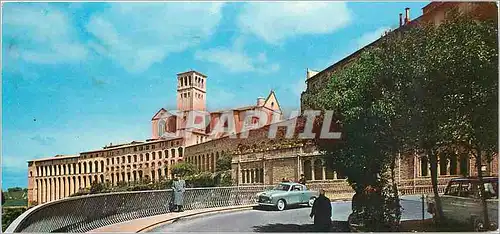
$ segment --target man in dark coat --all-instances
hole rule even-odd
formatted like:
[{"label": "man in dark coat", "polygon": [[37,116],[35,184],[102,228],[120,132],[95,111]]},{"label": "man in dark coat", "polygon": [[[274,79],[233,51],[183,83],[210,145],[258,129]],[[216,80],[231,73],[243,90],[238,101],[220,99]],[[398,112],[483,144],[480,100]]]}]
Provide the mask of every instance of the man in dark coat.
[{"label": "man in dark coat", "polygon": [[310,217],[313,218],[314,216],[314,225],[315,231],[320,232],[329,232],[331,228],[331,225],[332,221],[331,222],[332,209],[330,199],[325,196],[325,191],[321,188],[319,197],[314,201],[311,211]]},{"label": "man in dark coat", "polygon": [[185,181],[179,178],[176,174],[173,182],[172,187],[174,198],[173,203],[176,207],[177,208],[176,211],[178,212],[182,212],[183,210],[185,186]]},{"label": "man in dark coat", "polygon": [[299,183],[303,185],[306,185],[306,179],[304,174],[301,174],[301,179],[300,177]]}]

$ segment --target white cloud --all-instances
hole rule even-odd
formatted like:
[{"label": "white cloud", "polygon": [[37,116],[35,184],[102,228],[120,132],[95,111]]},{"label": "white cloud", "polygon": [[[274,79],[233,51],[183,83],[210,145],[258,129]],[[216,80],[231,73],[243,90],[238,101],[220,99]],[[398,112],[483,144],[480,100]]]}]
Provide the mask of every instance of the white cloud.
[{"label": "white cloud", "polygon": [[243,72],[251,72],[268,73],[275,72],[279,70],[279,64],[274,63],[270,64],[267,63],[267,57],[265,53],[259,53],[256,57],[252,57],[248,55],[244,52],[237,49],[233,49],[220,47],[210,49],[197,51],[194,57],[199,60],[218,64],[230,72],[236,73]]},{"label": "white cloud", "polygon": [[381,27],[373,31],[362,34],[357,40],[356,38],[357,48],[358,49],[359,49],[367,45],[380,38],[383,34],[385,32],[391,29],[387,26],[383,26],[385,27]]},{"label": "white cloud", "polygon": [[322,34],[331,33],[347,25],[351,19],[351,14],[345,2],[253,2],[249,2],[243,7],[242,12],[238,19],[238,24],[242,31],[253,34],[271,44],[278,44],[287,38],[299,35],[314,34]]},{"label": "white cloud", "polygon": [[51,7],[45,4],[37,4],[23,5],[11,3],[4,6],[3,27],[4,43],[7,43],[6,49],[11,58],[16,59],[22,59],[33,63],[48,64],[65,63],[79,61],[85,58],[88,52],[85,46],[79,42],[76,30],[71,24],[68,15],[56,8]]},{"label": "white cloud", "polygon": [[211,3],[185,3],[113,3],[103,12],[92,16],[86,28],[96,38],[88,44],[98,52],[106,55],[117,62],[130,72],[140,72],[145,70],[155,63],[162,61],[170,53],[183,51],[189,47],[199,44],[199,42],[208,38],[212,35],[221,18],[221,11],[223,3],[219,2]]}]

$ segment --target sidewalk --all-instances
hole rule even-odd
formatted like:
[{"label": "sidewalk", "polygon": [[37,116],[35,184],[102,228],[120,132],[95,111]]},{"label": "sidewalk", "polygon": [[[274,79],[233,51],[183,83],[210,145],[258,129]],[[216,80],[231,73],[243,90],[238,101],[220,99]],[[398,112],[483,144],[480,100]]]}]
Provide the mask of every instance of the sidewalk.
[{"label": "sidewalk", "polygon": [[192,216],[201,214],[234,210],[247,209],[251,208],[256,205],[244,205],[240,206],[222,207],[202,209],[192,210],[187,210],[183,212],[176,212],[159,215],[137,219],[132,220],[124,222],[113,224],[89,231],[88,233],[119,233],[130,232],[134,233],[143,232],[149,230],[158,225],[170,222],[180,218]]}]

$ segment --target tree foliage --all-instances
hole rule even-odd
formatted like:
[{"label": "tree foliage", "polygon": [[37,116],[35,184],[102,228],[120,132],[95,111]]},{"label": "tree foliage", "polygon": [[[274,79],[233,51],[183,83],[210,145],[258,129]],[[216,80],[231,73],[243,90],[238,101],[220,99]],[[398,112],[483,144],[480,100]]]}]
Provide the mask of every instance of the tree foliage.
[{"label": "tree foliage", "polygon": [[[464,147],[479,159],[485,150],[489,158],[497,150],[498,134],[498,58],[497,29],[495,24],[490,22],[479,22],[452,12],[440,26],[422,25],[418,27],[404,28],[390,34],[379,41],[376,46],[364,50],[359,57],[333,74],[327,86],[312,94],[307,92],[303,97],[305,102],[325,110],[333,110],[343,133],[343,140],[341,144],[333,144],[327,140],[319,140],[318,144],[332,167],[340,173],[346,175],[356,191],[357,200],[361,201],[371,199],[368,203],[361,202],[365,220],[377,220],[366,224],[369,230],[379,230],[399,219],[399,207],[396,187],[394,181],[394,164],[397,154],[412,155],[416,153],[424,153],[429,157],[431,165],[431,176],[437,205],[441,217],[440,201],[437,188],[437,169],[438,155],[459,147]],[[378,197],[378,201],[374,202],[374,197]]]},{"label": "tree foliage", "polygon": [[184,177],[185,176],[191,176],[197,173],[197,170],[195,165],[191,163],[185,162],[181,162],[177,163],[173,166],[172,171],[173,174],[177,174]]},{"label": "tree foliage", "polygon": [[231,155],[224,152],[220,156],[216,161],[216,171],[219,172],[230,170],[231,170],[232,157]]}]

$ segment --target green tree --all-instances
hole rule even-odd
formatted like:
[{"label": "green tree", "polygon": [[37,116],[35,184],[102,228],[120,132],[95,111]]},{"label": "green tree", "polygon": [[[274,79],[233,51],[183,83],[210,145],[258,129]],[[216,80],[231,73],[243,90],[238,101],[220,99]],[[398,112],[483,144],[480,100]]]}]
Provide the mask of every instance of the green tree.
[{"label": "green tree", "polygon": [[224,171],[231,170],[232,156],[230,155],[225,152],[220,155],[220,156],[216,161],[216,171],[219,172]]},{"label": "green tree", "polygon": [[[450,118],[452,122],[447,133],[452,136],[455,144],[465,148],[467,152],[474,156],[476,161],[475,165],[478,172],[478,176],[481,184],[483,179],[481,167],[483,161],[491,162],[493,155],[497,152],[498,146],[498,31],[496,22],[490,21],[477,22],[465,16],[453,12],[446,21],[435,30],[435,34],[429,42],[436,51],[431,61],[441,61],[432,67],[430,73],[435,75],[435,79],[443,78],[447,80],[445,101],[448,107],[447,111],[453,114]],[[484,187],[480,186],[480,190],[482,201],[484,219],[486,227],[489,227],[489,218],[484,193]]]},{"label": "green tree", "polygon": [[172,173],[175,174],[177,174],[184,177],[186,176],[190,176],[196,174],[197,170],[195,165],[191,163],[185,162],[182,162],[175,164],[172,169]]}]

